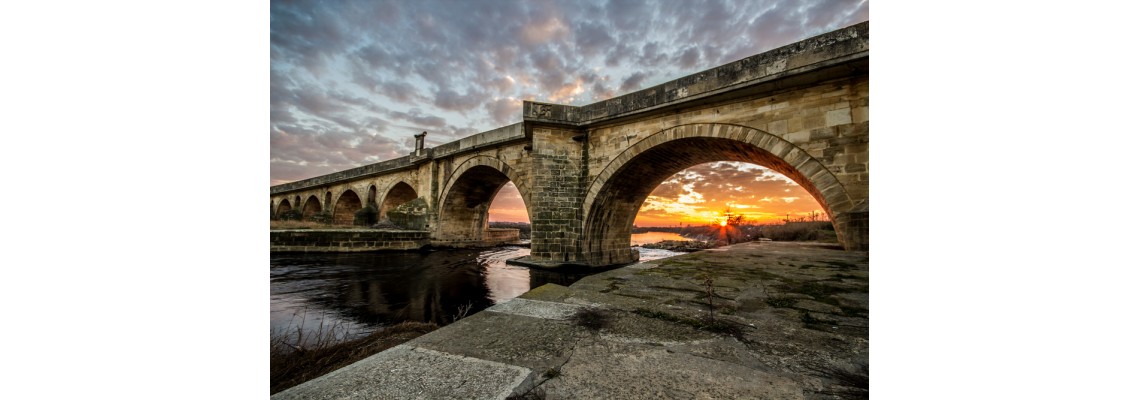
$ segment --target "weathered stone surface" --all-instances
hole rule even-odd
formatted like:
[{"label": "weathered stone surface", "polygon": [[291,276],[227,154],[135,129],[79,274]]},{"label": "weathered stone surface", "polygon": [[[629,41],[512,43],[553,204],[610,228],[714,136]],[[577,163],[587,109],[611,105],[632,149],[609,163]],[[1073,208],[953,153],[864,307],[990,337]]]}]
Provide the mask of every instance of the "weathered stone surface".
[{"label": "weathered stone surface", "polygon": [[521,367],[425,349],[401,345],[273,396],[273,399],[492,399],[507,397],[517,387],[530,377],[532,371]]},{"label": "weathered stone surface", "polygon": [[[586,277],[568,287],[548,284],[360,362],[274,396],[278,398],[450,398],[499,399],[528,392],[549,399],[823,399],[868,397],[868,253],[838,250],[819,243],[750,242],[619,268]],[[569,314],[585,309],[600,312],[606,322],[594,328],[579,323]],[[710,277],[714,297],[706,296],[706,279]]]},{"label": "weathered stone surface", "polygon": [[270,231],[271,251],[292,252],[354,252],[388,250],[412,250],[421,248],[429,244],[431,232],[421,231],[363,230],[338,229],[319,230],[307,229],[305,230],[278,230]]}]

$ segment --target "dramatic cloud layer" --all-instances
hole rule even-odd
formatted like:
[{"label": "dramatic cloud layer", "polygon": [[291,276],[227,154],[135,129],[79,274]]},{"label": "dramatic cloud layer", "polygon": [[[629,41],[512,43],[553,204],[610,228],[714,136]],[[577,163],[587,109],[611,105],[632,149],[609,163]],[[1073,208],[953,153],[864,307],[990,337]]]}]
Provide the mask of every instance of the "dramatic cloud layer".
[{"label": "dramatic cloud layer", "polygon": [[766,168],[753,164],[734,162],[715,162],[692,167],[678,173],[663,182],[646,198],[634,223],[640,226],[673,226],[688,224],[698,225],[712,223],[729,208],[733,214],[744,215],[749,223],[775,223],[787,219],[812,218],[813,211],[818,218],[825,218],[819,204],[807,191],[784,176]]},{"label": "dramatic cloud layer", "polygon": [[[651,2],[594,0],[575,2],[553,1],[488,2],[462,1],[349,1],[327,2],[279,1],[271,2],[271,92],[270,139],[271,185],[294,181],[406,155],[413,147],[413,135],[427,130],[429,147],[520,121],[523,99],[583,105],[657,84],[868,19],[867,0],[787,0],[765,1],[703,0]],[[676,209],[709,211],[726,198],[746,204],[735,192],[786,189],[773,184],[761,187],[723,169],[703,168],[669,180],[646,202],[646,216]],[[509,218],[503,209],[517,200],[506,200],[496,214],[500,219],[519,220],[516,207]],[[776,199],[780,193],[762,192],[761,198]]]}]

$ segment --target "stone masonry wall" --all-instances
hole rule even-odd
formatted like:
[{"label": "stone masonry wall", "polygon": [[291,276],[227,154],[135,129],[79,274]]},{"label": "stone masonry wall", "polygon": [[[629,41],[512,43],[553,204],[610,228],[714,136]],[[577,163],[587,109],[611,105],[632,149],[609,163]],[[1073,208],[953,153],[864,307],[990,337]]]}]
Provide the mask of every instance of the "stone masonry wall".
[{"label": "stone masonry wall", "polygon": [[415,250],[429,244],[429,233],[425,231],[390,231],[368,230],[349,230],[279,230],[270,232],[271,244],[271,251],[314,252],[355,252],[389,250]]},{"label": "stone masonry wall", "polygon": [[531,257],[535,259],[558,261],[578,261],[580,254],[578,247],[581,234],[583,187],[583,143],[574,139],[583,132],[573,130],[545,127],[534,127],[533,132],[534,148],[532,152],[533,182],[531,201],[532,215]]},{"label": "stone masonry wall", "polygon": [[729,103],[687,109],[667,115],[660,115],[618,124],[600,126],[589,130],[589,150],[588,179],[592,179],[633,144],[671,127],[699,123],[716,123],[740,125],[771,133],[792,143],[828,167],[844,185],[853,198],[864,199],[868,197],[867,182],[869,178],[869,81],[865,76],[832,81],[813,87],[783,93],[740,100]]}]

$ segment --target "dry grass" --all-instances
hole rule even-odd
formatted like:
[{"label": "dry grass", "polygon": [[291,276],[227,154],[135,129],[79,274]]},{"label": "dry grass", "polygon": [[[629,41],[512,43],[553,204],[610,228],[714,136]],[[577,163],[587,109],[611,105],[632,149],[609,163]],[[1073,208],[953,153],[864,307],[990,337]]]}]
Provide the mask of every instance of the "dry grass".
[{"label": "dry grass", "polygon": [[761,237],[777,241],[810,241],[837,242],[835,234],[830,221],[815,221],[813,222],[792,222],[781,225],[766,225],[761,228]]},{"label": "dry grass", "polygon": [[437,329],[438,325],[431,323],[410,322],[410,321],[387,327],[362,338],[344,341],[346,335],[335,329],[323,330],[302,339],[299,334],[280,334],[271,336],[271,395],[330,372]]}]

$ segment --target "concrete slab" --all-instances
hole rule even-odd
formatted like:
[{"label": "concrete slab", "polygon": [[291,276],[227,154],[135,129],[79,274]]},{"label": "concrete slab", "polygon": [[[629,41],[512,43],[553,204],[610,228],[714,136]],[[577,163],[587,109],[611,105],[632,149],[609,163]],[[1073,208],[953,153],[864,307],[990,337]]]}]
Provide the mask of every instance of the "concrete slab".
[{"label": "concrete slab", "polygon": [[576,398],[589,399],[743,399],[804,399],[803,388],[792,379],[727,362],[670,351],[669,347],[607,342],[597,342],[591,345],[579,347],[570,361],[563,366],[559,377],[546,381],[542,386],[548,399]]},{"label": "concrete slab", "polygon": [[544,371],[562,362],[573,347],[577,339],[584,330],[564,321],[493,312],[481,312],[450,325],[410,341],[408,345],[508,364],[526,367],[536,371]]},{"label": "concrete slab", "polygon": [[531,371],[526,368],[403,345],[399,345],[388,350],[273,396],[274,399],[501,399],[508,396],[531,377]]},{"label": "concrete slab", "polygon": [[567,319],[583,307],[570,304],[520,298],[515,298],[502,303],[497,304],[486,309],[486,311],[518,315],[546,319],[563,320]]}]

